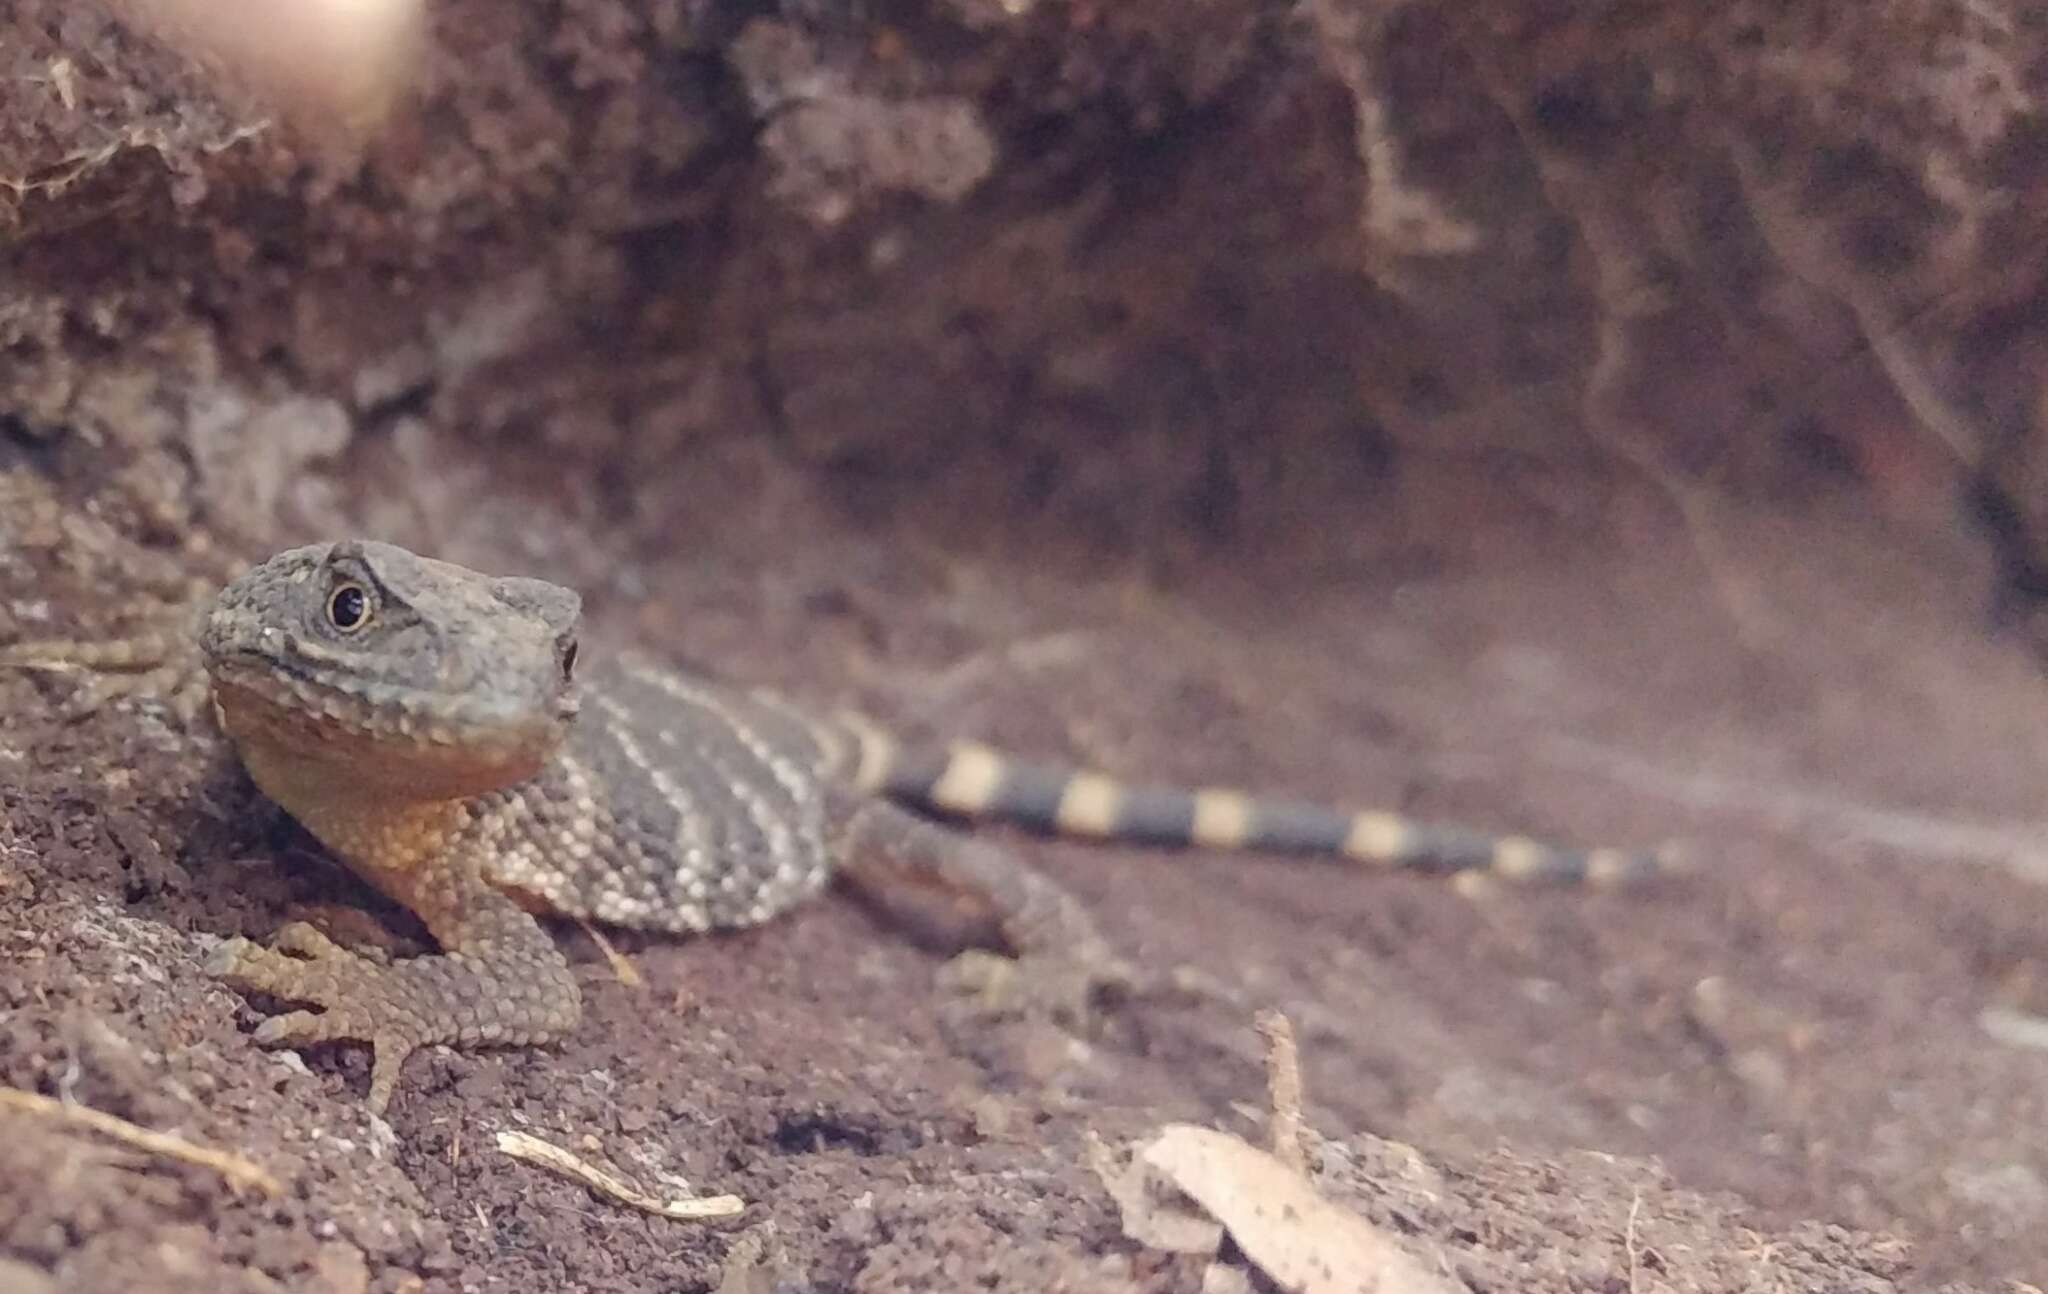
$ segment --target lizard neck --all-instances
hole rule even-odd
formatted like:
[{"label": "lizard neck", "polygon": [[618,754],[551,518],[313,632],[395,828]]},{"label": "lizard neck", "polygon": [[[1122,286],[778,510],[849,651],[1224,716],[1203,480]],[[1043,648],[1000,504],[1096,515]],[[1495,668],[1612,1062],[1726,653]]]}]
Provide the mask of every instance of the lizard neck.
[{"label": "lizard neck", "polygon": [[460,833],[472,821],[466,799],[437,798],[397,792],[385,786],[351,783],[330,766],[288,755],[261,744],[243,747],[243,761],[258,788],[287,811],[340,860],[387,895],[415,907],[417,886],[446,866]]}]

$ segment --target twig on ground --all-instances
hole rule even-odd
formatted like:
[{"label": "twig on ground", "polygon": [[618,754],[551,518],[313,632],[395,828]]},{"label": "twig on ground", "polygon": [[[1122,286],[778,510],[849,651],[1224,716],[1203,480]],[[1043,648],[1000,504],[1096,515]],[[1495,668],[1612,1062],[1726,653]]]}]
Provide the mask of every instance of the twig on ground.
[{"label": "twig on ground", "polygon": [[543,1167],[579,1182],[602,1195],[641,1210],[672,1219],[697,1220],[734,1216],[743,1211],[744,1203],[738,1196],[729,1194],[706,1197],[689,1197],[666,1200],[650,1195],[612,1173],[578,1157],[567,1150],[527,1134],[513,1131],[502,1131],[497,1134],[497,1148],[508,1156]]},{"label": "twig on ground", "polygon": [[257,1164],[238,1154],[206,1148],[169,1134],[157,1132],[106,1113],[15,1088],[0,1088],[0,1107],[85,1127],[156,1155],[212,1168],[236,1188],[250,1187],[272,1196],[283,1193],[282,1183]]}]

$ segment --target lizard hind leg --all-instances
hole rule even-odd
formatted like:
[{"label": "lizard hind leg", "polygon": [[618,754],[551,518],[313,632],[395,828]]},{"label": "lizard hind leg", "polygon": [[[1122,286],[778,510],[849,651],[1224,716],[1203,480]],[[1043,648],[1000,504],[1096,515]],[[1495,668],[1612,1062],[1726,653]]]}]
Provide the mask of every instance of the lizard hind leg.
[{"label": "lizard hind leg", "polygon": [[840,833],[841,876],[878,907],[899,910],[906,893],[942,893],[967,899],[986,910],[1015,961],[997,964],[985,953],[965,952],[953,963],[954,978],[981,990],[985,1006],[1000,1011],[1042,1012],[1068,1028],[1086,1031],[1093,1026],[1101,1006],[1131,996],[1137,987],[1135,971],[1103,937],[1078,899],[1007,851],[989,843],[950,831],[885,800],[862,801],[846,815]]}]

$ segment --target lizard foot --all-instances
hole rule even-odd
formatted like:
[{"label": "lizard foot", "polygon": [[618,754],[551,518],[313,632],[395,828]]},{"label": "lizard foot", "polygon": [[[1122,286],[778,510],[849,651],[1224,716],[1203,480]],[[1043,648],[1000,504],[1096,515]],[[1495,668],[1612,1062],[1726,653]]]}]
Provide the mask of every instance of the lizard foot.
[{"label": "lizard foot", "polygon": [[1101,1037],[1109,1019],[1141,992],[1138,975],[1128,963],[1111,955],[1084,958],[1051,953],[1030,954],[1015,958],[983,950],[968,950],[949,960],[942,974],[941,985],[966,1001],[972,1014],[983,1021],[1034,1019],[1048,1021],[1064,1031],[1086,1037]]},{"label": "lizard foot", "polygon": [[574,1029],[581,1015],[581,994],[567,964],[543,929],[501,896],[491,911],[502,918],[494,938],[479,939],[480,952],[449,951],[388,961],[349,950],[309,923],[297,921],[282,926],[268,947],[238,937],[223,943],[207,969],[235,988],[319,1008],[289,1012],[266,1020],[255,1033],[259,1044],[300,1046],[335,1041],[362,1041],[373,1048],[369,1108],[379,1115],[387,1108],[406,1057],[428,1044],[521,1045],[548,1041]]},{"label": "lizard foot", "polygon": [[846,864],[840,874],[881,906],[901,911],[905,896],[937,893],[965,897],[993,918],[996,933],[1016,958],[969,950],[950,962],[941,984],[952,991],[963,1023],[997,1023],[1034,1020],[1080,1036],[1098,1036],[1107,1017],[1129,1018],[1121,1008],[1134,994],[1139,977],[1098,932],[1086,909],[1063,889],[1007,851],[946,830],[887,801],[866,801],[851,813],[842,840]]},{"label": "lizard foot", "polygon": [[209,961],[207,970],[236,989],[320,1007],[320,1011],[298,1010],[268,1018],[256,1029],[255,1038],[261,1045],[300,1047],[335,1041],[362,1041],[372,1048],[372,1072],[368,1104],[372,1113],[381,1115],[388,1106],[405,1059],[432,1035],[408,1003],[405,988],[390,968],[341,947],[308,923],[294,922],[280,928],[270,948],[239,937],[225,942]]}]

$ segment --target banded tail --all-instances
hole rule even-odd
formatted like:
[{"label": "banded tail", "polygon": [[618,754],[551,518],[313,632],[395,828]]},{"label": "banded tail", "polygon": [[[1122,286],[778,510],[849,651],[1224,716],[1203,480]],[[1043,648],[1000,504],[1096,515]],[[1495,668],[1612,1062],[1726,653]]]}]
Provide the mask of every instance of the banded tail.
[{"label": "banded tail", "polygon": [[860,744],[856,784],[862,791],[959,816],[1010,822],[1056,835],[1176,847],[1252,850],[1347,859],[1366,864],[1444,874],[1482,872],[1516,880],[1610,885],[1638,881],[1678,869],[1678,859],[1661,853],[1610,849],[1574,850],[1516,835],[1496,835],[1457,826],[1419,822],[1387,811],[1352,812],[1291,799],[1261,797],[1230,789],[1127,785],[1105,775],[1069,766],[1020,761],[976,742],[953,742],[941,747],[907,748],[865,721],[847,724]]}]

